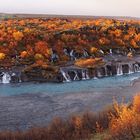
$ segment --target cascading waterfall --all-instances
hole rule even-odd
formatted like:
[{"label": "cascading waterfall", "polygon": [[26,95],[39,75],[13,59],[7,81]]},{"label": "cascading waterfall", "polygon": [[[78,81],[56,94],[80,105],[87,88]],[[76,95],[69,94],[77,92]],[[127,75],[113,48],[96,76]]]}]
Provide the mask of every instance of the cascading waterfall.
[{"label": "cascading waterfall", "polygon": [[103,50],[98,50],[103,54],[105,54]]},{"label": "cascading waterfall", "polygon": [[98,69],[97,74],[98,77],[102,77],[102,75],[100,71]]},{"label": "cascading waterfall", "polygon": [[134,64],[134,72],[140,72],[140,66],[138,64]]},{"label": "cascading waterfall", "polygon": [[86,71],[82,70],[82,80],[86,80],[86,77],[85,72]]},{"label": "cascading waterfall", "polygon": [[86,79],[90,79],[87,69],[86,72]]},{"label": "cascading waterfall", "polygon": [[70,82],[71,80],[71,79],[68,73],[62,70],[61,69],[61,73],[64,78],[66,82]]},{"label": "cascading waterfall", "polygon": [[82,70],[82,80],[86,80],[91,78],[89,76],[87,70]]},{"label": "cascading waterfall", "polygon": [[123,75],[122,64],[118,63],[117,68],[117,74],[118,76]]},{"label": "cascading waterfall", "polygon": [[21,77],[21,73],[20,71],[17,75],[18,77],[19,83],[23,82],[22,81]]},{"label": "cascading waterfall", "polygon": [[133,64],[130,63],[128,66],[129,66],[129,74],[130,74],[134,73]]},{"label": "cascading waterfall", "polygon": [[14,71],[11,75],[11,81],[15,83],[19,83],[17,82],[21,83],[22,82],[21,77],[21,73],[20,72],[18,73],[14,73]]},{"label": "cascading waterfall", "polygon": [[113,53],[112,50],[112,49],[109,50],[110,52],[111,55]]},{"label": "cascading waterfall", "polygon": [[[64,78],[64,81],[68,82],[73,81],[83,80],[87,80],[91,78],[88,73],[88,70],[86,69],[81,70],[81,72],[80,72],[82,77],[79,77],[78,72],[78,70],[74,69],[76,70],[71,71],[74,72],[74,76],[72,79],[71,76],[68,72],[69,71],[65,71],[61,70],[61,72]],[[118,73],[115,73],[119,76],[123,75],[125,73],[126,70],[128,74],[130,74],[136,72],[140,72],[140,68],[139,64],[135,63],[137,64],[129,63],[131,64],[127,64],[128,66],[128,69],[125,69],[127,68],[122,66],[125,65],[126,65],[126,64],[118,63],[116,65],[116,72]],[[108,69],[106,65],[103,67],[101,68],[104,68],[104,72],[103,70],[102,72],[103,69],[100,69],[100,68],[96,70],[97,72],[97,77],[95,75],[94,79],[98,79],[97,78],[100,77],[98,78],[108,76],[111,74],[108,75]],[[110,69],[109,73],[110,72],[112,72],[112,69]],[[111,67],[111,65],[109,66]],[[124,70],[124,73],[123,72]]]},{"label": "cascading waterfall", "polygon": [[77,71],[74,71],[75,75],[74,80],[80,80],[80,77],[79,79]]},{"label": "cascading waterfall", "polygon": [[[110,67],[108,68],[108,65],[100,68],[94,69],[94,73],[92,73],[91,74],[89,70],[88,72],[88,69],[84,69],[78,70],[80,69],[74,68],[74,69],[69,71],[69,69],[61,68],[60,70],[62,77],[63,75],[64,82],[68,82],[82,80],[87,80],[93,77],[93,75],[95,80],[96,79],[99,77],[103,77],[111,75],[107,73],[114,71],[112,70],[116,70],[115,71],[118,76],[123,75],[123,72],[126,73],[130,74],[136,72],[140,72],[140,64],[135,62],[135,63],[118,63],[120,62],[116,63],[116,69],[110,69],[111,65],[109,65]],[[10,83],[14,82],[13,83],[21,82],[21,73],[13,72],[13,74],[10,70],[10,72],[1,72],[0,77],[0,83],[6,84],[12,82]],[[91,75],[89,77],[89,72]],[[95,74],[96,76],[94,76]]]},{"label": "cascading waterfall", "polygon": [[14,73],[12,73],[12,76],[16,76],[16,74]]},{"label": "cascading waterfall", "polygon": [[88,52],[84,50],[84,54],[83,52],[84,57],[88,57],[90,55],[87,53]]},{"label": "cascading waterfall", "polygon": [[105,70],[105,76],[108,76],[107,69],[106,65],[104,68]]},{"label": "cascading waterfall", "polygon": [[71,50],[70,55],[69,53],[71,60],[76,60],[76,58],[74,54],[74,50]]},{"label": "cascading waterfall", "polygon": [[3,72],[2,75],[3,75],[2,78],[1,83],[5,84],[10,83],[11,79],[11,76],[7,73],[9,72]]}]

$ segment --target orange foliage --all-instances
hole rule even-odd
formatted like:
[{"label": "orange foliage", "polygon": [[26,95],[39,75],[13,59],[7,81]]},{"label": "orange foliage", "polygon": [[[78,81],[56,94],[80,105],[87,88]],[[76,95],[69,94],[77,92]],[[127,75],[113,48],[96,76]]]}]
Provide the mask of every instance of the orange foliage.
[{"label": "orange foliage", "polygon": [[44,56],[43,58],[42,54],[36,53],[34,57],[35,57],[35,60],[44,60]]},{"label": "orange foliage", "polygon": [[132,107],[127,107],[129,106],[122,104],[124,105],[119,106],[118,104],[115,104],[115,107],[114,105],[117,115],[114,116],[113,114],[111,117],[110,128],[110,132],[113,138],[117,139],[118,137],[118,140],[121,136],[121,139],[127,139],[129,140],[137,138],[137,137],[140,132],[140,95],[138,95],[134,97],[133,103]]},{"label": "orange foliage", "polygon": [[4,53],[0,53],[0,60],[1,60],[5,59],[6,55]]},{"label": "orange foliage", "polygon": [[118,29],[117,28],[114,32],[116,37],[120,37],[122,34],[122,30]]},{"label": "orange foliage", "polygon": [[95,67],[98,63],[98,65],[103,63],[102,59],[100,58],[94,58],[96,59],[91,58],[89,59],[80,59],[75,62],[75,65],[81,67]]},{"label": "orange foliage", "polygon": [[133,104],[133,108],[135,112],[140,113],[140,95],[136,95],[134,98]]},{"label": "orange foliage", "polygon": [[48,44],[46,42],[40,41],[36,43],[35,46],[35,52],[38,53],[42,54],[43,55],[47,58],[51,55],[51,51],[48,47]]},{"label": "orange foliage", "polygon": [[26,58],[28,56],[28,52],[26,51],[22,51],[20,55],[22,59],[23,58]]},{"label": "orange foliage", "polygon": [[92,47],[90,50],[91,53],[95,53],[99,50],[95,47]]},{"label": "orange foliage", "polygon": [[99,44],[102,45],[106,45],[110,43],[110,41],[106,38],[104,37],[99,39]]},{"label": "orange foliage", "polygon": [[47,64],[42,60],[36,60],[36,62],[35,63],[39,66],[43,66],[43,65],[47,66]]},{"label": "orange foliage", "polygon": [[77,117],[73,117],[73,122],[76,129],[80,129],[82,126],[82,118],[79,116],[75,116]]},{"label": "orange foliage", "polygon": [[135,48],[139,48],[137,44],[133,38],[130,42],[131,45]]},{"label": "orange foliage", "polygon": [[46,19],[44,18],[22,18],[18,19],[14,19],[2,20],[0,26],[0,52],[5,53],[9,57],[16,55],[20,56],[24,59],[26,55],[22,51],[26,51],[30,57],[34,58],[34,55],[37,53],[50,60],[53,53],[52,50],[55,50],[60,59],[58,60],[62,61],[61,58],[66,58],[64,59],[70,60],[70,56],[65,56],[63,48],[67,48],[70,52],[71,49],[83,56],[83,50],[85,50],[91,55],[96,54],[99,48],[105,51],[111,48],[115,47],[126,50],[130,48],[140,49],[140,37],[139,28],[140,22],[133,20],[122,20],[122,21],[114,19],[106,19],[102,18],[98,19],[90,19],[86,20],[78,19],[73,19],[65,18],[67,19],[55,18]]},{"label": "orange foliage", "polygon": [[18,31],[16,32],[15,33],[14,31],[13,36],[16,41],[20,41],[23,37],[24,36],[22,32]]}]

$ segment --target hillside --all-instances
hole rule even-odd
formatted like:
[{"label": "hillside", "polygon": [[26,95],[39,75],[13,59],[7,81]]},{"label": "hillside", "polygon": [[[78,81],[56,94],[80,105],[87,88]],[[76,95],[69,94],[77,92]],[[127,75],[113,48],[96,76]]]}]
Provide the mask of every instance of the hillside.
[{"label": "hillside", "polygon": [[[63,16],[61,18],[57,17],[53,18],[40,17],[31,17],[26,15],[26,17],[19,15],[14,15],[15,18],[9,18],[1,20],[0,29],[0,61],[1,71],[14,68],[19,69],[29,78],[29,76],[32,80],[36,79],[40,79],[41,74],[43,78],[43,81],[47,79],[50,81],[63,81],[62,76],[58,76],[61,71],[62,67],[72,66],[80,68],[93,68],[92,74],[92,78],[98,74],[93,74],[96,67],[103,66],[109,62],[105,62],[106,56],[114,55],[118,56],[120,55],[129,58],[131,58],[140,54],[140,21],[138,20],[121,19],[103,18],[81,18],[72,17],[70,18]],[[112,66],[109,66],[108,71],[112,71],[111,73],[118,74],[113,70]],[[68,81],[67,74],[62,73],[64,78]],[[126,74],[130,70],[124,70]],[[85,76],[86,79],[91,76]],[[80,71],[80,76],[82,73]],[[117,67],[115,71],[117,71]],[[55,79],[51,78],[55,77]]]},{"label": "hillside", "polygon": [[7,18],[69,18],[84,19],[100,19],[98,18],[111,19],[126,20],[126,19],[129,20],[140,20],[140,18],[136,17],[125,17],[121,16],[123,17],[117,16],[90,16],[84,15],[86,16],[82,15],[56,15],[40,14],[26,14],[22,13],[24,14],[20,14],[16,13],[18,14],[6,13],[0,13],[0,18],[2,18],[2,19],[6,17]]}]

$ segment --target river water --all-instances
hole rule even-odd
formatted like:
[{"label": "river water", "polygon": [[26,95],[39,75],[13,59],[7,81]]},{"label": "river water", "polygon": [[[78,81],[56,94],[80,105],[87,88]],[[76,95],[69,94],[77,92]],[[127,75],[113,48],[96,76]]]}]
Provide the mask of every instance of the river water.
[{"label": "river water", "polygon": [[82,93],[93,92],[104,92],[104,90],[111,89],[115,89],[126,87],[131,87],[135,81],[139,79],[140,77],[140,73],[134,73],[132,74],[128,74],[120,76],[116,76],[108,77],[97,79],[88,80],[78,81],[66,83],[27,83],[9,84],[0,84],[0,95],[3,96],[8,96],[26,94],[30,93],[34,94],[41,93],[49,95],[59,95],[71,93],[75,93],[74,94],[82,92]]}]

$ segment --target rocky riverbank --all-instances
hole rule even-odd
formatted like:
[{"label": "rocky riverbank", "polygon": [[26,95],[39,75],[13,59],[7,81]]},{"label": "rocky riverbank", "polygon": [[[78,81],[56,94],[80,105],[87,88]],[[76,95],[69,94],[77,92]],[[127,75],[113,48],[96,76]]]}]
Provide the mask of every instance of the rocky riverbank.
[{"label": "rocky riverbank", "polygon": [[67,82],[85,80],[96,78],[102,78],[102,77],[118,75],[128,74],[140,71],[140,58],[139,56],[135,56],[131,58],[130,58],[126,56],[117,55],[113,55],[109,54],[111,55],[106,56],[101,59],[103,63],[98,63],[95,65],[91,63],[90,66],[86,67],[82,67],[72,64],[65,66],[57,66],[39,65],[35,64],[30,66],[14,67],[13,67],[9,69],[2,69],[0,72],[0,77],[1,83],[7,83],[32,82]]}]

